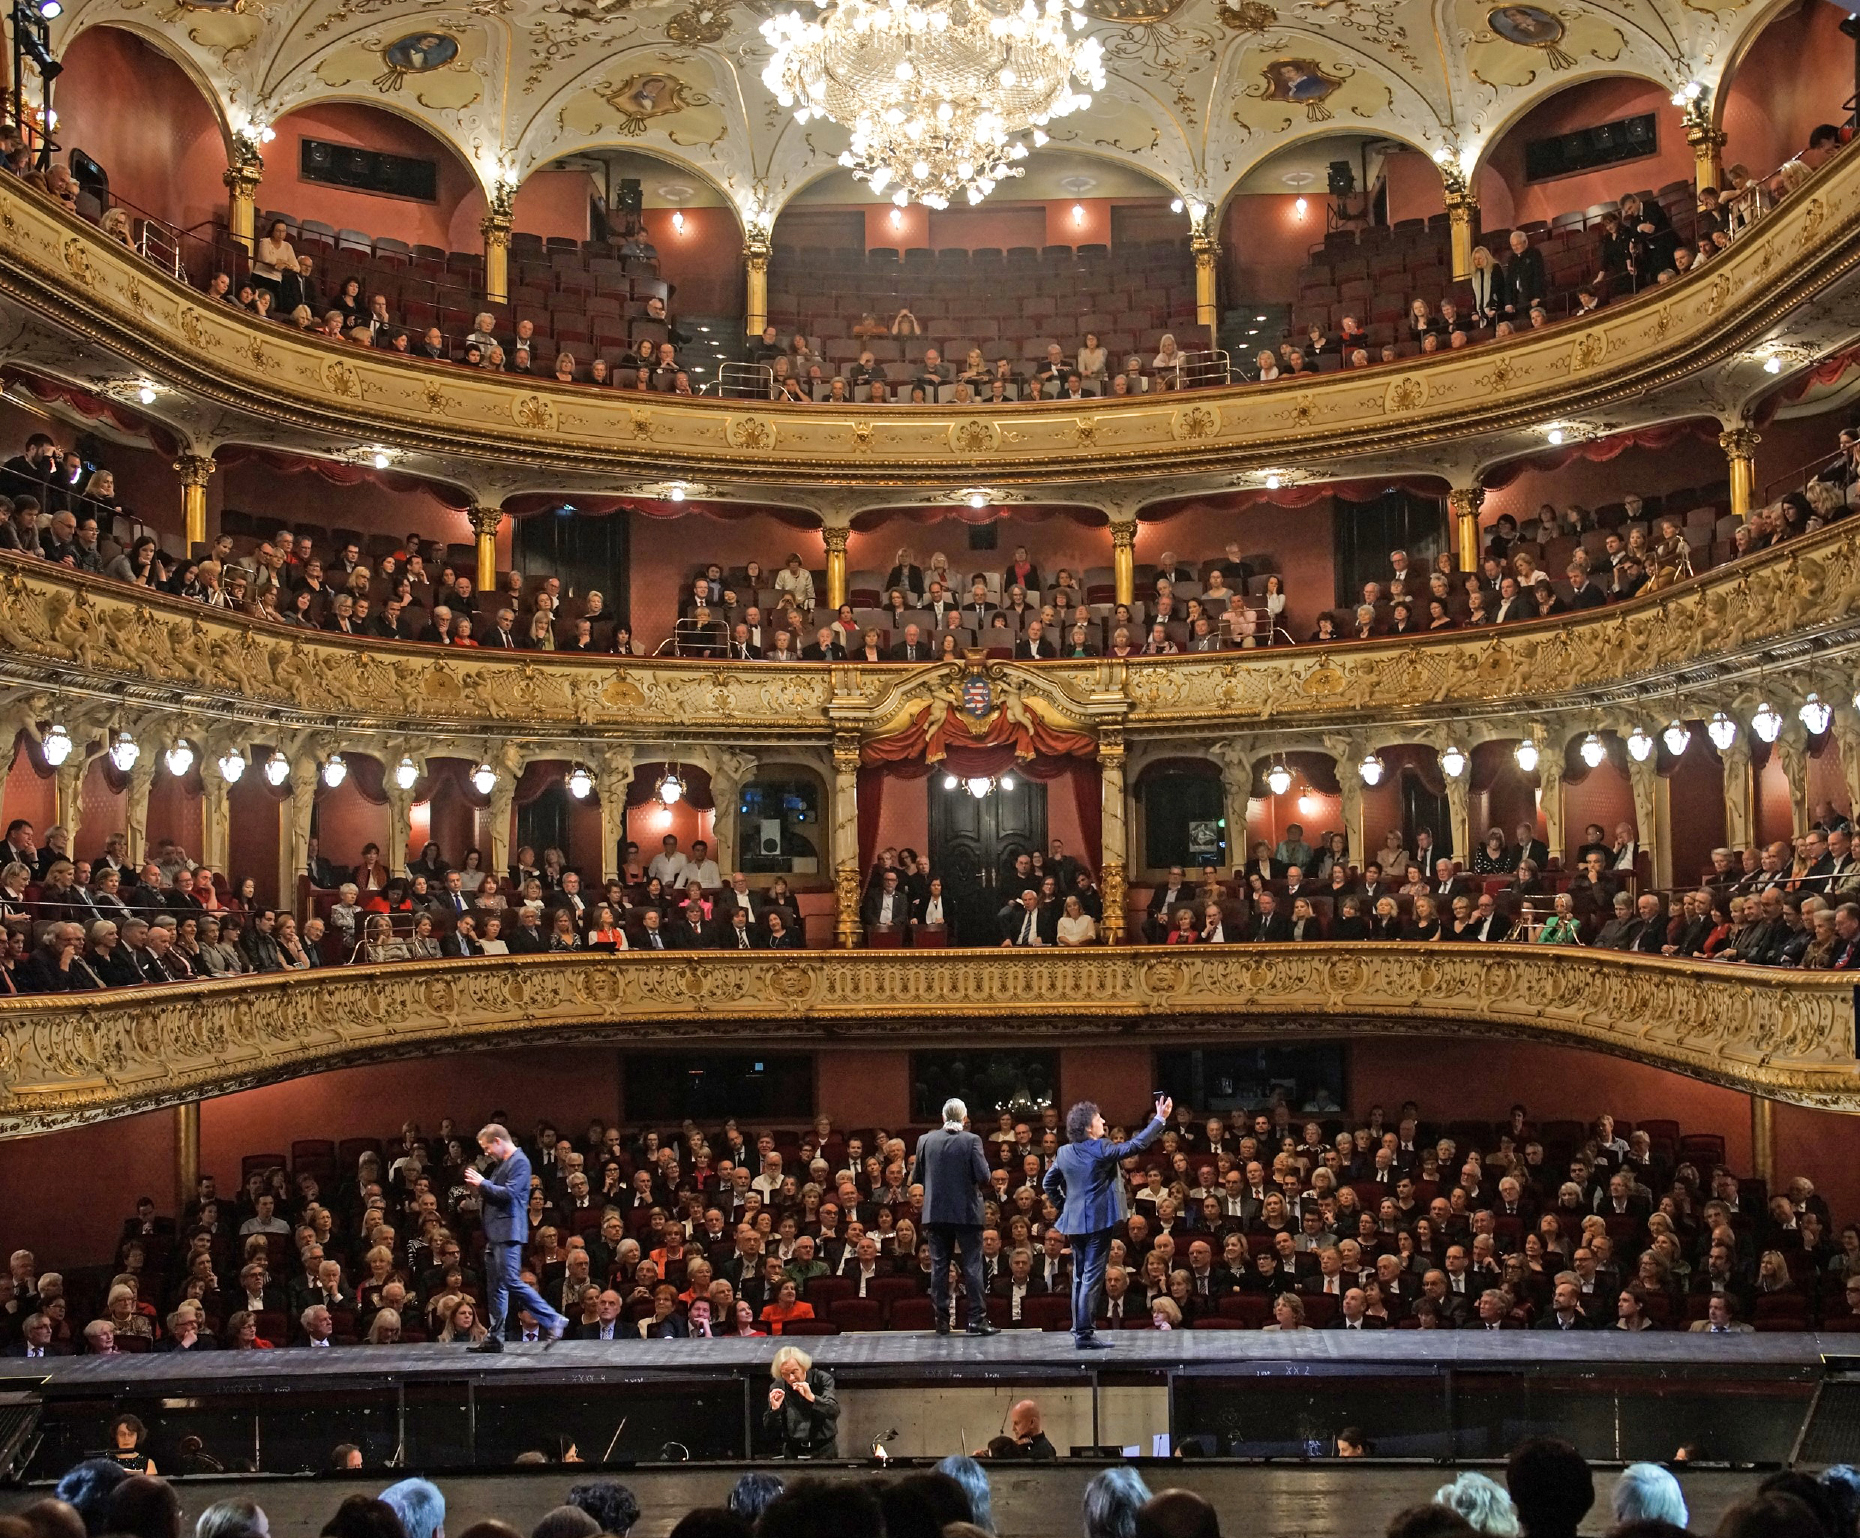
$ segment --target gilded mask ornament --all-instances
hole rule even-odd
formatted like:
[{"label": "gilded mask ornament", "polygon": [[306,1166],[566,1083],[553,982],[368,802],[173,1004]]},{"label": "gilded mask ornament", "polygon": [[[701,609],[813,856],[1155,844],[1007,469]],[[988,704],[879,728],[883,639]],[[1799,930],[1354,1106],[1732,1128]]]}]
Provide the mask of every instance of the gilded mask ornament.
[{"label": "gilded mask ornament", "polygon": [[1275,8],[1261,0],[1244,0],[1231,4],[1224,0],[1219,0],[1216,10],[1217,19],[1230,30],[1243,33],[1261,32],[1277,23],[1278,14]]},{"label": "gilded mask ornament", "polygon": [[670,42],[686,46],[714,44],[726,37],[730,30],[728,9],[714,4],[698,3],[677,12],[666,22],[665,35]]}]

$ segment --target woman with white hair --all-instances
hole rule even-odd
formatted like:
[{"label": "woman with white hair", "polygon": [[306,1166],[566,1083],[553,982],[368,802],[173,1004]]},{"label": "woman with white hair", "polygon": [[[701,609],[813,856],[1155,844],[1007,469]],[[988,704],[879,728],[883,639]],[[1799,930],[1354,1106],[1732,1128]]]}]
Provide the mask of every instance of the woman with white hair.
[{"label": "woman with white hair", "polygon": [[1616,1525],[1622,1525],[1642,1521],[1663,1521],[1683,1530],[1688,1525],[1689,1515],[1680,1485],[1672,1473],[1660,1465],[1642,1462],[1629,1465],[1622,1472],[1613,1489],[1612,1504]]},{"label": "woman with white hair", "polygon": [[1463,1517],[1475,1530],[1492,1538],[1517,1538],[1521,1529],[1515,1508],[1505,1489],[1485,1475],[1468,1471],[1435,1492],[1433,1504],[1448,1508]]},{"label": "woman with white hair", "polygon": [[762,1424],[766,1435],[779,1441],[781,1457],[837,1458],[837,1423],[840,1412],[832,1378],[824,1369],[815,1368],[808,1354],[790,1345],[777,1350],[770,1367],[773,1382]]}]

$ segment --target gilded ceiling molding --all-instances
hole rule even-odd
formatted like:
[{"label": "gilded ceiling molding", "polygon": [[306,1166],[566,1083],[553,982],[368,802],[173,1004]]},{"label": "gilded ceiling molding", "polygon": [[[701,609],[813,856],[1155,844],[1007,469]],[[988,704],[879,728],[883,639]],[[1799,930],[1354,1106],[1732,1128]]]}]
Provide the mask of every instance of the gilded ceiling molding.
[{"label": "gilded ceiling molding", "polygon": [[[1096,403],[1089,434],[1064,402],[1018,406],[1011,412],[768,406],[746,415],[738,403],[641,395],[429,365],[324,341],[257,320],[174,282],[95,230],[29,193],[0,194],[0,292],[180,391],[239,412],[280,441],[372,438],[402,457],[441,456],[463,477],[474,459],[537,475],[596,474],[631,481],[656,473],[768,482],[970,484],[979,472],[1002,484],[1076,476],[1162,477],[1407,454],[1421,465],[1482,442],[1489,458],[1522,451],[1546,421],[1596,435],[1642,419],[1741,407],[1695,389],[1662,405],[1658,392],[1724,363],[1811,296],[1831,346],[1852,328],[1830,295],[1860,264],[1860,154],[1842,154],[1700,274],[1604,310],[1593,324],[1560,326],[1398,367],[1323,376],[1296,390],[1251,386]],[[70,373],[70,347],[33,365]],[[1754,363],[1749,388],[1769,383]],[[93,390],[107,381],[73,378]]]},{"label": "gilded ceiling molding", "polygon": [[354,1064],[465,1048],[589,1040],[645,1045],[687,1044],[696,1030],[710,1040],[849,1041],[896,1044],[939,1039],[945,1022],[992,1026],[1003,1041],[1166,1041],[1219,1029],[1225,1037],[1438,1033],[1514,1037],[1599,1050],[1775,1099],[1833,1111],[1860,1111],[1851,984],[1840,978],[1558,948],[1318,945],[1018,953],[949,951],[771,956],[587,955],[368,966],[196,985],[0,1001],[0,1137],[17,1137]]},{"label": "gilded ceiling molding", "polygon": [[[420,740],[525,739],[528,757],[550,757],[592,735],[654,741],[779,741],[852,732],[871,739],[959,696],[965,665],[878,668],[584,656],[394,646],[278,626],[0,553],[0,679],[26,694],[58,688],[60,711],[108,720],[130,711],[263,722],[268,730],[359,742],[371,734],[417,733]],[[1241,722],[1268,724],[1277,735],[1357,721],[1400,723],[1408,741],[1445,715],[1523,707],[1567,716],[1627,706],[1609,695],[1710,660],[1745,671],[1762,661],[1757,642],[1843,631],[1860,608],[1860,520],[1842,520],[1823,532],[1629,604],[1537,624],[1324,647],[1311,645],[1156,659],[982,665],[1001,702],[1092,733],[1120,726],[1154,737],[1230,732]],[[1851,697],[1844,663],[1810,659],[1789,665],[1831,700]],[[1716,690],[1731,704],[1740,685],[1734,677]],[[1711,685],[1699,683],[1685,693],[1716,699]]]}]

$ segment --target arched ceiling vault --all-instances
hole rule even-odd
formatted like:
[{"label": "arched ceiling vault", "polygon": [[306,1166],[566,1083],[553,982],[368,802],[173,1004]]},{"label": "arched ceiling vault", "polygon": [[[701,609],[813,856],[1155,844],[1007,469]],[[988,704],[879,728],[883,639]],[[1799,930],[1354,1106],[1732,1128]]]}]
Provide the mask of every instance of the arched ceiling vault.
[{"label": "arched ceiling vault", "polygon": [[[798,127],[760,83],[768,51],[757,29],[779,0],[343,0],[73,0],[53,25],[55,50],[91,26],[122,25],[164,49],[207,91],[222,123],[235,133],[316,101],[369,101],[416,119],[454,147],[489,191],[572,152],[620,144],[666,158],[723,187],[737,207],[773,213],[835,162],[845,135],[827,122]],[[1143,169],[1175,190],[1218,206],[1253,166],[1291,142],[1344,130],[1455,153],[1470,173],[1505,127],[1539,101],[1583,79],[1627,74],[1675,87],[1691,79],[1716,89],[1765,23],[1794,0],[1598,0],[1586,7],[1479,0],[1085,0],[1111,79],[1090,110],[1054,124],[1056,143]]]}]

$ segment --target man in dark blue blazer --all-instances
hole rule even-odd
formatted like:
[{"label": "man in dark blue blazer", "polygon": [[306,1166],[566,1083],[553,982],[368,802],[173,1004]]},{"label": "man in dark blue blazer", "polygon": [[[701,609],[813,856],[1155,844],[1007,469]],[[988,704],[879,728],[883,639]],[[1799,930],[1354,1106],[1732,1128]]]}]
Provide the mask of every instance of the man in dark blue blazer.
[{"label": "man in dark blue blazer", "polygon": [[527,1156],[516,1146],[505,1126],[493,1122],[480,1130],[477,1140],[484,1153],[497,1162],[487,1174],[470,1165],[465,1171],[466,1182],[477,1190],[481,1204],[481,1220],[486,1240],[485,1269],[488,1336],[470,1351],[501,1353],[510,1295],[539,1321],[545,1342],[560,1339],[568,1320],[548,1304],[520,1274],[521,1253],[528,1234],[531,1169]]},{"label": "man in dark blue blazer", "polygon": [[1094,1103],[1083,1100],[1070,1108],[1066,1120],[1068,1143],[1060,1149],[1043,1182],[1045,1194],[1062,1208],[1057,1227],[1069,1237],[1073,1254],[1072,1310],[1075,1342],[1079,1349],[1108,1349],[1095,1335],[1095,1301],[1102,1284],[1113,1230],[1128,1214],[1121,1161],[1153,1143],[1161,1134],[1173,1109],[1173,1100],[1166,1095],[1157,1101],[1154,1116],[1135,1138],[1121,1144],[1106,1140],[1104,1119]]},{"label": "man in dark blue blazer", "polygon": [[978,1135],[966,1128],[967,1112],[964,1102],[951,1097],[942,1108],[942,1127],[923,1134],[918,1143],[909,1183],[923,1186],[922,1225],[928,1237],[931,1255],[931,1291],[938,1336],[951,1332],[949,1268],[953,1249],[959,1249],[968,1298],[970,1336],[990,1336],[999,1332],[987,1319],[981,1238],[984,1192],[992,1193],[991,1173]]}]

